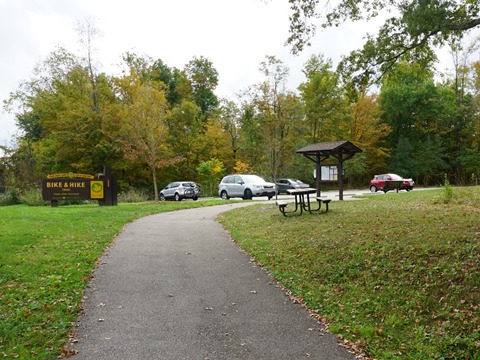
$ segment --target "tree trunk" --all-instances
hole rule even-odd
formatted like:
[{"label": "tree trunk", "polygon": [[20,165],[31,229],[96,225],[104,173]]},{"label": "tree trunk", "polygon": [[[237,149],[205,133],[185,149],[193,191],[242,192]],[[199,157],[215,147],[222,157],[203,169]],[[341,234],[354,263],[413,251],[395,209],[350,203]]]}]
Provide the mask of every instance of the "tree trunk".
[{"label": "tree trunk", "polygon": [[156,169],[154,165],[152,167],[151,165],[152,173],[152,177],[154,188],[154,200],[157,201],[159,200],[158,189],[157,184]]}]

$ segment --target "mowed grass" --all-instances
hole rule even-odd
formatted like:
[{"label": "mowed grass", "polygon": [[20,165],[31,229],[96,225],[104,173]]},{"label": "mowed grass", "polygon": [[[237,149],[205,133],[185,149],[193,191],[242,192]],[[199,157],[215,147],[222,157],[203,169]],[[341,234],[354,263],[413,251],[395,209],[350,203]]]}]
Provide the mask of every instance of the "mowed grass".
[{"label": "mowed grass", "polygon": [[22,205],[0,207],[0,358],[13,359],[54,359],[61,353],[81,309],[83,292],[101,255],[127,223],[141,217],[156,213],[186,208],[212,205],[222,203],[218,201],[197,201],[167,202],[144,204],[128,204],[111,207],[101,207],[94,205],[47,207],[30,207]]},{"label": "mowed grass", "polygon": [[236,242],[267,270],[297,299],[303,302],[320,318],[328,323],[331,332],[363,351],[369,357],[380,359],[480,359],[480,187],[455,189],[452,197],[445,197],[443,190],[419,191],[370,195],[359,201],[332,202],[328,214],[284,218],[275,205],[251,206],[221,214],[220,221],[231,233]]}]

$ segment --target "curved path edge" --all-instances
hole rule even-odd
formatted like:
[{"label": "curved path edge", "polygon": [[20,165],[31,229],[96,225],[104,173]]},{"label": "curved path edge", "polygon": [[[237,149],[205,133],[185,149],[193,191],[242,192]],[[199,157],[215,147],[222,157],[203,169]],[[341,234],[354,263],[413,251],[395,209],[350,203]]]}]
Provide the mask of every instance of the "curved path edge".
[{"label": "curved path edge", "polygon": [[76,334],[69,347],[75,360],[92,359],[98,360],[171,359],[210,359],[302,359],[349,360],[357,358],[347,349],[301,306],[293,302],[265,271],[257,267],[230,239],[226,231],[215,220],[219,213],[250,204],[245,202],[157,214],[139,219],[127,225],[114,244],[104,255],[85,294],[84,314],[79,320]]}]

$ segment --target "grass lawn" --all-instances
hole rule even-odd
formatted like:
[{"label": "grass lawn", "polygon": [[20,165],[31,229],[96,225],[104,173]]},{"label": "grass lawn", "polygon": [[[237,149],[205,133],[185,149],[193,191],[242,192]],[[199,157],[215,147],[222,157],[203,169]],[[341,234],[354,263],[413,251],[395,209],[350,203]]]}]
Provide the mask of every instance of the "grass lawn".
[{"label": "grass lawn", "polygon": [[[327,215],[284,218],[274,205],[254,205],[222,214],[220,220],[232,234],[235,240],[272,274],[287,289],[321,318],[329,323],[330,330],[378,359],[480,359],[480,188],[454,189],[453,195],[445,196],[443,191],[419,191],[373,195],[358,201],[333,202]],[[137,218],[158,212],[216,204],[222,201],[185,201],[102,207],[95,205],[48,207],[9,206],[0,208],[0,356],[5,358],[38,359],[54,359],[61,353],[79,313],[84,289],[90,278],[96,262],[125,224]]]},{"label": "grass lawn", "polygon": [[138,218],[156,213],[190,207],[197,207],[223,203],[219,200],[213,201],[196,201],[168,202],[144,204],[127,204],[111,207],[101,207],[94,205],[47,207],[31,207],[20,205],[0,207],[0,357],[7,359],[54,359],[61,353],[79,313],[84,289],[100,256],[126,224]]},{"label": "grass lawn", "polygon": [[236,242],[277,279],[296,298],[303,302],[320,318],[329,324],[330,331],[363,350],[368,356],[380,359],[480,359],[480,188],[453,188],[453,196],[445,190],[418,191],[369,195],[358,201],[332,202],[328,214],[316,216],[308,214],[298,217],[285,218],[274,205],[246,207],[222,214],[219,219],[231,233]]}]

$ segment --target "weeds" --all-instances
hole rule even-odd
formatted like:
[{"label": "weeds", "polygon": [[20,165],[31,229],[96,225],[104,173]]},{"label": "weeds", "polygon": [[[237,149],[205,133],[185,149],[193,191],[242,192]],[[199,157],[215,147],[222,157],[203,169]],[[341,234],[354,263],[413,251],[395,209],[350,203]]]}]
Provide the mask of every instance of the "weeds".
[{"label": "weeds", "polygon": [[34,188],[25,191],[21,194],[19,198],[20,202],[26,205],[33,206],[43,206],[47,203],[43,200],[41,189],[38,189]]},{"label": "weeds", "polygon": [[124,203],[140,203],[148,201],[149,199],[148,193],[145,191],[134,189],[130,189],[130,190],[118,194],[118,201]]}]

